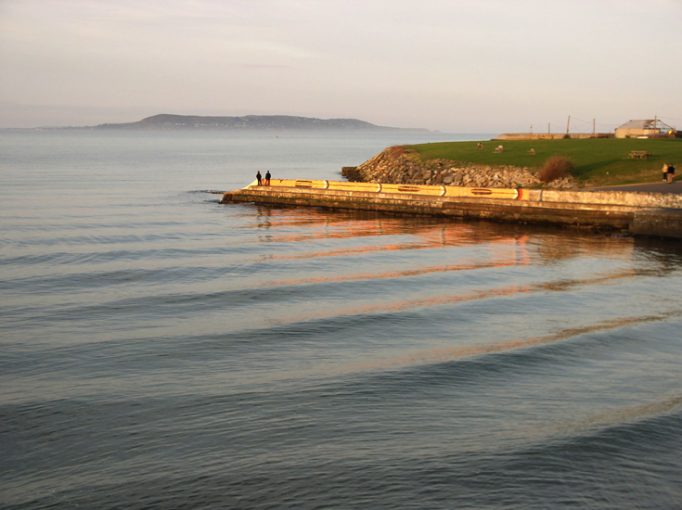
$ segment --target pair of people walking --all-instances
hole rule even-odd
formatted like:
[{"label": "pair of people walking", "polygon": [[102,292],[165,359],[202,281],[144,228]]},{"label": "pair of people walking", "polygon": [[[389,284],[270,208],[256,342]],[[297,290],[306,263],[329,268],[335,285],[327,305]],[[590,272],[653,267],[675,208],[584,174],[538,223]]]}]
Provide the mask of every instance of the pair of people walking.
[{"label": "pair of people walking", "polygon": [[259,170],[258,173],[257,171],[256,178],[259,186],[263,185],[267,186],[271,185],[270,184],[271,175],[269,171],[270,170],[266,171],[265,178],[263,178]]},{"label": "pair of people walking", "polygon": [[672,183],[674,178],[675,172],[675,168],[674,166],[667,163],[664,163],[662,170],[662,179],[668,183]]}]

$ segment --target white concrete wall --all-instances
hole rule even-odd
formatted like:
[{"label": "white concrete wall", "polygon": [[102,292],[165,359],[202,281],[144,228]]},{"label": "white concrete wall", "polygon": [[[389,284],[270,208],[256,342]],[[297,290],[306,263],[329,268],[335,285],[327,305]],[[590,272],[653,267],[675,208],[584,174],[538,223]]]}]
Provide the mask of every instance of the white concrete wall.
[{"label": "white concrete wall", "polygon": [[638,207],[671,208],[678,208],[682,209],[682,195],[672,194],[632,192],[606,191],[568,191],[542,190],[540,200],[544,202],[556,202],[590,204],[623,205]]}]

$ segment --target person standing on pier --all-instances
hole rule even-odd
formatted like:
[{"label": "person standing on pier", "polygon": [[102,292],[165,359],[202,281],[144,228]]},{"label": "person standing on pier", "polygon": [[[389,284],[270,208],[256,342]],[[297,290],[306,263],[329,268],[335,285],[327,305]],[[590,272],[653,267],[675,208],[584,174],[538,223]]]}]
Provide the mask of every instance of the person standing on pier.
[{"label": "person standing on pier", "polygon": [[259,186],[263,185],[262,184],[262,177],[260,171],[257,171],[256,177],[258,185]]},{"label": "person standing on pier", "polygon": [[265,175],[265,185],[268,186],[270,185],[270,181],[271,177],[270,171],[268,170]]}]

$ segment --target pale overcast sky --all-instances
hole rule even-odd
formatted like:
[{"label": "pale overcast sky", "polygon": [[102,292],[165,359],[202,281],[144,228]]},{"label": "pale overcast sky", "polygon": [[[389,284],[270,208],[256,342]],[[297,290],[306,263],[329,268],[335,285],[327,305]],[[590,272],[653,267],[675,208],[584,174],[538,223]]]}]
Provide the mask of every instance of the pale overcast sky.
[{"label": "pale overcast sky", "polygon": [[322,117],[353,117],[384,125],[427,128],[455,132],[485,132],[533,130],[565,129],[567,115],[573,115],[571,131],[591,131],[595,116],[600,129],[607,130],[631,118],[661,117],[682,129],[682,0],[160,0],[0,0],[0,127],[23,127],[133,121],[157,113],[216,115],[283,114]]}]

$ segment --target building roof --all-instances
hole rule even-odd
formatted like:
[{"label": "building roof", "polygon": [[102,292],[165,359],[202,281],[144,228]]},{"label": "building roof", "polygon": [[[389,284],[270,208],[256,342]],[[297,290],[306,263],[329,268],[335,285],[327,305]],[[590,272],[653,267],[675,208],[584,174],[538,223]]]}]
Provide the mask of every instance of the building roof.
[{"label": "building roof", "polygon": [[662,130],[666,130],[672,127],[663,122],[659,119],[642,119],[640,120],[630,120],[617,128],[618,129],[643,129]]}]

